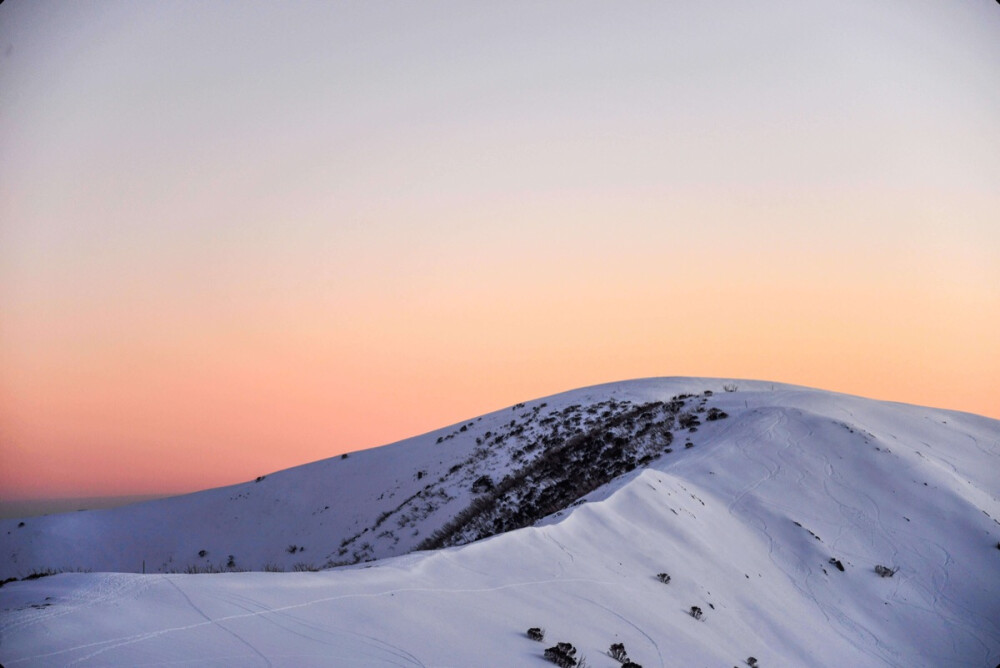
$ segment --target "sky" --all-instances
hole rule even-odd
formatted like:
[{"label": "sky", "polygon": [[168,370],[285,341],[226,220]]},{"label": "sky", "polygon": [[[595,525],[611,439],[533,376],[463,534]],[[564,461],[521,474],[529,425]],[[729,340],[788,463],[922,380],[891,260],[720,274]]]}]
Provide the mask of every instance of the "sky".
[{"label": "sky", "polygon": [[0,500],[177,493],[244,481],[272,471],[405,438],[524,400],[591,384],[639,377],[683,375],[772,380],[1000,417],[1000,4],[985,0],[630,2],[240,2],[10,2],[0,5]]}]

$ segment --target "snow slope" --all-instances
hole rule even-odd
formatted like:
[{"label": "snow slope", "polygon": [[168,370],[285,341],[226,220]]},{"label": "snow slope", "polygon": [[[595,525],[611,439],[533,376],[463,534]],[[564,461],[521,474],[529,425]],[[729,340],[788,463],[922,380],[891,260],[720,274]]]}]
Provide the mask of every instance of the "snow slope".
[{"label": "snow slope", "polygon": [[[724,380],[652,379],[587,388],[526,404],[399,444],[281,472],[254,483],[115,510],[4,523],[6,568],[55,568],[61,545],[136,532],[125,562],[155,548],[142,542],[156,536],[168,566],[214,537],[196,518],[229,511],[245,520],[217,519],[214,550],[238,552],[237,564],[275,556],[254,544],[274,543],[290,558],[336,549],[353,532],[398,527],[401,515],[409,515],[408,540],[384,538],[357,555],[363,560],[409,550],[484,495],[470,491],[475,479],[525,469],[534,452],[514,455],[556,423],[579,414],[582,432],[589,416],[600,429],[622,430],[628,407],[691,393],[679,415],[717,408],[729,417],[700,423],[694,433],[674,423],[671,453],[662,448],[645,464],[594,489],[582,499],[530,526],[458,547],[418,552],[319,572],[184,574],[66,573],[0,587],[0,661],[5,666],[64,665],[546,666],[542,651],[558,641],[571,642],[592,668],[619,665],[605,653],[611,643],[622,642],[633,660],[644,666],[737,666],[756,656],[760,666],[996,666],[1000,659],[1000,457],[1000,422],[972,415],[875,401],[803,388],[739,380],[736,392],[723,392]],[[524,427],[476,455],[476,437]],[[528,627],[544,627],[545,643],[533,642],[524,635]],[[308,541],[305,552],[288,553],[283,544]],[[899,569],[891,578],[876,575],[876,564]],[[98,550],[93,563],[116,556],[111,548]],[[83,548],[62,563],[89,557]],[[323,527],[340,530],[322,543]],[[656,580],[659,572],[671,574],[668,585]],[[403,503],[431,483],[425,495]],[[526,503],[514,494],[501,502]]]}]

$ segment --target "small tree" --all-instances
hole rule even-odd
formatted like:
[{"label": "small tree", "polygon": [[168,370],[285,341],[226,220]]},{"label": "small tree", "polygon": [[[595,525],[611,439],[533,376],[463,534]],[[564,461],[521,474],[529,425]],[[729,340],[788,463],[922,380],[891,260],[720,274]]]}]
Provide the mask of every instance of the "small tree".
[{"label": "small tree", "polygon": [[670,583],[671,579],[670,575],[664,572],[656,574],[657,581],[658,579],[662,583],[666,584]]},{"label": "small tree", "polygon": [[756,658],[752,656],[749,656],[746,662],[747,664],[751,668],[758,668],[758,662]]},{"label": "small tree", "polygon": [[628,661],[628,657],[623,643],[612,643],[609,649],[609,656],[618,661],[623,663]]},{"label": "small tree", "polygon": [[535,641],[541,642],[544,638],[544,629],[536,627],[532,627],[527,630],[527,637]]},{"label": "small tree", "polygon": [[690,615],[697,620],[701,619],[703,614],[701,608],[697,606],[691,606],[689,613]]}]

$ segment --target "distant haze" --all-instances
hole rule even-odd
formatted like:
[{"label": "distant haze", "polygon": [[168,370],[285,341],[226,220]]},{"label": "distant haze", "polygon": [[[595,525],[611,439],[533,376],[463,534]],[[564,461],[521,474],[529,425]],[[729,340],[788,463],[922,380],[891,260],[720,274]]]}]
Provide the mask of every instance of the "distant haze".
[{"label": "distant haze", "polygon": [[520,401],[590,384],[635,377],[686,375],[768,379],[1000,417],[1000,7],[995,2],[733,0],[709,3],[533,3],[7,2],[0,15],[0,499],[117,495],[206,488],[410,436]]},{"label": "distant haze", "polygon": [[0,519],[9,518],[29,517],[50,514],[85,510],[108,509],[163,497],[164,495],[139,495],[129,496],[43,499],[20,501],[0,501]]}]

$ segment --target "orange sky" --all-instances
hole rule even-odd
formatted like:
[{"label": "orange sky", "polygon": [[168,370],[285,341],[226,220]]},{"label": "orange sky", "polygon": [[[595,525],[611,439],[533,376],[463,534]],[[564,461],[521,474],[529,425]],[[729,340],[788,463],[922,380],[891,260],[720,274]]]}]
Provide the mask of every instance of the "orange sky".
[{"label": "orange sky", "polygon": [[1000,189],[1000,43],[1000,10],[928,1],[873,8],[861,0],[820,6],[802,2],[724,3],[710,7],[637,6],[633,16],[596,4],[518,4],[492,8],[300,5],[280,12],[268,4],[247,4],[237,18],[222,6],[51,5],[6,3],[0,10],[0,88],[6,92],[0,125],[0,424],[0,499],[177,492],[242,481],[274,470],[396,440],[538,396],[610,380],[671,374],[765,379],[1000,417]]}]

